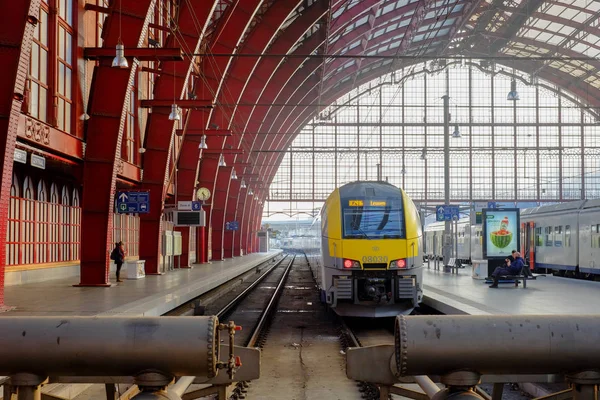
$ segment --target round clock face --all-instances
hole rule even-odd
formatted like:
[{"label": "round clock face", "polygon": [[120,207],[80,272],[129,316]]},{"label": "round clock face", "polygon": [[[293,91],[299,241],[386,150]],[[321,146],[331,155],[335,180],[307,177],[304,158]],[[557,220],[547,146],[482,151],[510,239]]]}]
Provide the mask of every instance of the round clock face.
[{"label": "round clock face", "polygon": [[211,195],[211,193],[209,189],[203,187],[199,189],[198,188],[197,195],[198,200],[200,200],[204,201],[209,199]]}]

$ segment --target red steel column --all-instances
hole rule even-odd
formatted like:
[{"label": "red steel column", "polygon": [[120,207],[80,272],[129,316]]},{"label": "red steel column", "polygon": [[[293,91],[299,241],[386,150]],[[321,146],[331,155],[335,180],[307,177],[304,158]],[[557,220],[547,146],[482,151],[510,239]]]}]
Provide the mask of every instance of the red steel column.
[{"label": "red steel column", "polygon": [[241,185],[238,193],[237,206],[235,215],[235,219],[239,222],[239,229],[236,233],[236,235],[234,238],[233,248],[233,252],[234,256],[240,256],[245,253],[245,248],[242,244],[244,233],[245,228],[246,228],[244,216],[245,216],[246,208],[247,188],[241,188]]},{"label": "red steel column", "polygon": [[228,197],[229,186],[231,180],[232,166],[218,167],[217,180],[215,186],[215,191],[213,195],[211,219],[212,233],[212,258],[215,260],[223,260],[224,256],[224,237],[223,237],[225,225],[225,213]]},{"label": "red steel column", "polygon": [[[125,124],[125,106],[129,100],[129,88],[135,78],[138,62],[128,58],[130,69],[111,68],[112,59],[101,59],[95,68],[90,95],[89,111],[90,119],[87,124],[86,152],[84,161],[83,180],[85,186],[82,201],[81,250],[81,286],[109,286],[109,252],[113,245],[112,240],[114,197],[116,185],[117,163],[120,159],[122,135]],[[149,21],[149,13],[155,1],[149,0],[125,0],[121,5],[122,15],[116,7],[108,18],[103,30],[104,46],[114,49],[120,37],[125,47],[141,47],[144,42]]]},{"label": "red steel column", "polygon": [[[174,131],[174,123],[168,119],[169,107],[153,108],[148,121],[146,137],[146,150],[143,163],[144,173],[142,188],[150,190],[150,213],[141,216],[140,227],[140,258],[145,260],[146,274],[155,274],[159,273],[160,242],[162,234],[161,213],[167,190],[167,183],[170,176],[169,161],[172,156],[172,150]],[[194,52],[198,50],[203,37],[203,33],[215,7],[215,2],[204,1],[192,2],[181,2],[177,22],[177,34],[169,36],[164,47],[180,47],[184,50],[188,49]],[[154,91],[154,98],[158,100],[173,99],[180,99],[186,87],[193,65],[191,57],[185,57],[184,62],[161,62],[161,69],[162,73],[156,81]],[[193,196],[191,190],[187,196]],[[186,118],[190,115],[189,111]]]},{"label": "red steel column", "polygon": [[0,157],[2,161],[0,175],[2,179],[0,190],[0,312],[4,310],[4,283],[6,256],[6,241],[9,205],[10,201],[10,190],[12,181],[14,156],[18,124],[28,69],[34,25],[27,22],[28,15],[38,19],[40,0],[16,0],[11,2],[10,7],[4,6],[0,15],[0,65],[2,65],[2,72],[0,76]]},{"label": "red steel column", "polygon": [[[238,197],[240,193],[241,178],[236,179],[238,180],[232,180],[230,184],[228,196],[227,207],[225,214],[225,222],[231,222],[236,221],[236,209],[238,205]],[[236,236],[239,236],[239,231],[224,231],[224,258],[231,258],[235,256],[235,242]]]}]

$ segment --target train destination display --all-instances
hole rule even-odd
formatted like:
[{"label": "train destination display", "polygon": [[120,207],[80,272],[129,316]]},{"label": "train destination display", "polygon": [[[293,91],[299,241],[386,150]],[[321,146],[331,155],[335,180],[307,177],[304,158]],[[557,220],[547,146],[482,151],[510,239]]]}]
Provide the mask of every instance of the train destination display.
[{"label": "train destination display", "polygon": [[520,237],[519,230],[520,225],[519,218],[519,209],[514,208],[510,209],[483,209],[483,253],[485,258],[503,258],[511,255],[511,251],[519,248],[519,241]]}]

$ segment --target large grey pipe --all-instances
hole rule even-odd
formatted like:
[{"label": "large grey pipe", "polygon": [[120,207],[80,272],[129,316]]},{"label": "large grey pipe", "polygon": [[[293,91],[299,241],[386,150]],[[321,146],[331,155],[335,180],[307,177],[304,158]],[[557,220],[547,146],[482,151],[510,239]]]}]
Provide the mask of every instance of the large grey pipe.
[{"label": "large grey pipe", "polygon": [[545,374],[594,370],[600,368],[600,318],[593,316],[545,315],[539,316],[449,316],[400,316],[396,318],[395,335],[395,373],[399,376],[422,375],[441,375],[460,370],[468,370],[484,374]]},{"label": "large grey pipe", "polygon": [[0,317],[0,375],[11,375],[24,372],[47,376],[134,376],[146,370],[155,370],[175,376],[215,376],[218,352],[217,331],[218,320],[214,317],[156,317],[152,318],[96,317]]}]

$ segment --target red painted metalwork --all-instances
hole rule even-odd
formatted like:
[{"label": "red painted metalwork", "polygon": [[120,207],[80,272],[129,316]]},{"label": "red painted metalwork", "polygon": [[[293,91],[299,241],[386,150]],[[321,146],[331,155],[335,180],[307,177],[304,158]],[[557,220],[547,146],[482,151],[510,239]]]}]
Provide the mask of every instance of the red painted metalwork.
[{"label": "red painted metalwork", "polygon": [[28,69],[32,38],[35,26],[27,22],[27,15],[35,16],[39,15],[40,0],[14,0],[9,7],[4,7],[0,16],[0,65],[2,65],[2,73],[0,77],[0,150],[1,168],[0,175],[2,179],[0,190],[0,311],[4,310],[4,272],[6,260],[6,229],[8,218],[14,154],[19,120]]},{"label": "red painted metalwork", "polygon": [[219,167],[217,175],[217,182],[215,186],[215,190],[213,194],[212,205],[211,223],[212,229],[212,258],[215,260],[223,260],[224,256],[224,250],[225,214],[227,206],[229,188],[231,180],[232,167],[229,166],[225,167]]},{"label": "red painted metalwork", "polygon": [[[231,180],[227,202],[227,207],[225,213],[225,223],[236,221],[236,209],[238,205],[238,197],[240,193],[241,180],[238,176],[238,180]],[[239,231],[224,231],[223,248],[223,258],[232,258],[235,254],[235,241]]]},{"label": "red painted metalwork", "polygon": [[[262,0],[248,0],[244,2],[238,2],[235,7],[229,7],[213,34],[213,41],[211,45],[211,52],[216,53],[223,51],[231,51],[238,46],[254,16],[261,6]],[[212,245],[213,257],[222,257],[223,249],[223,237],[225,218],[224,214],[227,207],[229,179],[217,179],[217,158],[213,158],[207,153],[199,167],[198,175],[202,183],[214,193],[222,192],[222,204],[216,209],[217,215],[213,217],[212,213],[215,208],[216,202],[210,209],[210,213],[207,212],[207,222],[212,228]],[[199,82],[200,88],[197,89],[197,93],[213,93],[216,98],[225,98],[231,93],[233,83],[223,84],[224,77],[233,74],[228,74],[232,62],[232,58],[222,57],[210,60],[205,57],[203,61],[203,70],[206,78]],[[222,150],[226,141],[220,138],[208,137],[207,142],[209,151]],[[213,124],[223,125],[227,118],[219,107],[210,113]],[[191,128],[198,129],[206,128],[203,126],[190,125]]]},{"label": "red painted metalwork", "polygon": [[[142,184],[142,188],[150,190],[150,213],[142,215],[141,224],[141,235],[140,258],[145,260],[146,274],[154,274],[159,273],[160,256],[159,252],[162,233],[162,226],[160,222],[163,202],[168,188],[170,174],[168,170],[169,160],[173,155],[173,139],[175,128],[174,123],[168,119],[169,109],[161,108],[155,108],[149,118],[146,135],[146,151],[144,155],[144,176]],[[201,43],[201,39],[214,10],[215,3],[203,2],[182,2],[179,10],[177,24],[178,28],[176,37],[170,35],[167,39],[166,47],[170,47],[179,44],[196,52]],[[194,66],[188,57],[184,62],[161,62],[162,70],[166,72],[156,79],[154,90],[154,98],[168,103],[174,96],[174,86],[178,104],[182,93],[187,86],[187,82]],[[202,114],[202,112],[187,111],[186,118],[194,117],[194,114]],[[190,199],[193,193],[189,192],[186,198]]]},{"label": "red painted metalwork", "polygon": [[[212,100],[194,100],[180,99],[178,98],[176,102],[179,108],[186,109],[209,108],[213,107]],[[175,99],[173,99],[171,94],[171,99],[167,98],[166,99],[162,99],[142,100],[140,103],[140,107],[145,108],[153,108],[155,109],[159,107],[168,108],[170,113],[170,106],[174,103]],[[175,76],[175,78],[184,79],[183,77],[179,76]],[[164,79],[168,74],[163,74],[162,78]],[[171,74],[170,78],[174,78],[174,74]]]},{"label": "red painted metalwork", "polygon": [[211,136],[231,136],[232,134],[231,130],[222,129],[220,130],[193,129],[190,128],[186,129],[176,129],[176,136],[182,136],[185,131],[185,135],[190,137],[197,136],[201,137],[202,135]]},{"label": "red painted metalwork", "polygon": [[[184,58],[180,48],[150,48],[146,47],[142,48],[136,47],[131,48],[125,47],[124,53],[127,58],[134,58],[140,61],[182,61]],[[111,61],[115,56],[115,52],[114,48],[103,47],[101,48],[83,48],[83,55],[85,59],[95,60],[106,59]]]},{"label": "red painted metalwork", "polygon": [[[109,253],[113,246],[112,237],[114,198],[118,165],[120,158],[125,117],[124,113],[136,73],[136,61],[130,61],[131,67],[126,69],[112,68],[110,59],[102,59],[96,67],[90,94],[89,114],[91,122],[87,124],[87,142],[83,173],[85,189],[83,194],[82,213],[82,234],[80,286],[109,286]],[[125,46],[140,47],[144,42],[149,19],[151,0],[122,1],[122,15],[114,9],[104,26],[103,37],[106,48],[114,48],[120,37]]]},{"label": "red painted metalwork", "polygon": [[83,141],[76,137],[54,128],[46,124],[28,116],[21,114],[19,117],[19,122],[17,135],[25,141],[33,144],[37,147],[45,148],[64,157],[83,160]]}]

